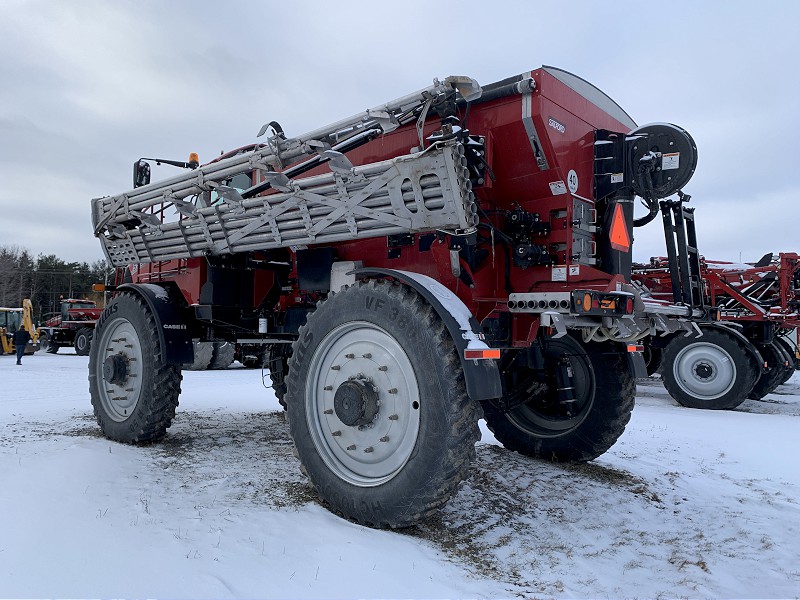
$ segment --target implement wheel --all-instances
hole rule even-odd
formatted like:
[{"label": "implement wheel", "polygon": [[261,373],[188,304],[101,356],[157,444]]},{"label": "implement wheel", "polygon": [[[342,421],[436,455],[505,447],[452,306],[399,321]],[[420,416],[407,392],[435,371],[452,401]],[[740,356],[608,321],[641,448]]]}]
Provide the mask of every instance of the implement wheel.
[{"label": "implement wheel", "polygon": [[780,385],[785,384],[799,367],[795,347],[788,340],[783,337],[776,337],[775,340],[782,349],[787,353],[789,362],[788,367],[785,368],[779,383]]},{"label": "implement wheel", "polygon": [[752,390],[761,371],[744,342],[734,335],[718,328],[703,328],[703,335],[697,338],[680,336],[673,339],[664,350],[662,377],[665,388],[676,401],[685,407],[704,409],[733,409],[740,405]]},{"label": "implement wheel", "polygon": [[463,370],[453,342],[435,310],[412,290],[395,282],[361,282],[329,297],[309,317],[292,349],[287,380],[286,400],[291,433],[304,470],[321,497],[333,510],[359,523],[382,527],[409,527],[445,504],[467,473],[479,437],[477,405],[467,396]]},{"label": "implement wheel", "polygon": [[788,369],[786,364],[789,360],[789,358],[784,350],[775,340],[769,344],[759,344],[758,349],[766,363],[766,368],[762,372],[760,377],[748,396],[749,399],[759,400],[770,393],[782,383],[782,379]]},{"label": "implement wheel", "polygon": [[158,337],[158,324],[149,308],[139,297],[129,294],[120,294],[111,301],[98,322],[89,357],[89,378],[91,399],[96,419],[107,438],[122,442],[148,442],[162,438],[175,415],[180,391],[181,373],[178,366],[165,364]]},{"label": "implement wheel", "polygon": [[[628,367],[626,357],[612,344],[591,344],[584,346],[572,337],[565,337],[543,340],[544,368],[513,367],[513,355],[503,371],[504,396],[501,402],[484,402],[484,414],[488,427],[505,447],[525,455],[555,462],[579,462],[591,460],[607,451],[621,435],[630,418],[635,398],[635,380]],[[558,395],[559,382],[557,376],[558,371],[567,379],[564,383],[574,388],[574,402],[563,402]]]}]

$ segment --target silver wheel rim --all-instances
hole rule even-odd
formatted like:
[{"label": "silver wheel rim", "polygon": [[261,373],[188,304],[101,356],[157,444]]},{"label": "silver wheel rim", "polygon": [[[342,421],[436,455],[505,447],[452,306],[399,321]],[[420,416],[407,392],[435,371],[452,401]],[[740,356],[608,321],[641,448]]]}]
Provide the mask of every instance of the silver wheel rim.
[{"label": "silver wheel rim", "polygon": [[[305,392],[306,419],[313,442],[326,466],[342,480],[360,487],[378,486],[394,478],[407,463],[416,445],[420,424],[420,402],[418,381],[409,357],[397,340],[381,328],[371,323],[358,321],[344,324],[327,333],[312,356]],[[368,425],[347,426],[337,415],[334,399],[339,386],[352,380],[367,381],[376,390],[378,401],[377,413]]]},{"label": "silver wheel rim", "polygon": [[676,382],[682,391],[700,400],[714,400],[723,396],[731,390],[736,382],[737,370],[732,358],[729,353],[719,346],[705,342],[697,342],[686,347],[678,353],[673,364],[673,374]]},{"label": "silver wheel rim", "polygon": [[[116,422],[122,422],[130,417],[141,395],[143,374],[142,359],[142,350],[139,337],[134,327],[127,319],[117,318],[112,321],[99,340],[99,350],[97,354],[98,359],[95,367],[101,403],[107,415]],[[116,383],[112,383],[104,379],[103,368],[107,359],[118,356],[126,363],[126,376],[124,380]]]}]

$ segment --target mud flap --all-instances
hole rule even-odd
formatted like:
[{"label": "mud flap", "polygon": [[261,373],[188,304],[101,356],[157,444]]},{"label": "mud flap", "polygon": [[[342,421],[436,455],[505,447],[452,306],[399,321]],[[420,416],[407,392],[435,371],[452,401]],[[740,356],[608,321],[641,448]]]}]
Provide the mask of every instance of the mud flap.
[{"label": "mud flap", "polygon": [[632,375],[637,379],[644,379],[649,377],[647,370],[646,363],[642,352],[635,351],[637,352],[627,352],[627,359],[629,368]]}]

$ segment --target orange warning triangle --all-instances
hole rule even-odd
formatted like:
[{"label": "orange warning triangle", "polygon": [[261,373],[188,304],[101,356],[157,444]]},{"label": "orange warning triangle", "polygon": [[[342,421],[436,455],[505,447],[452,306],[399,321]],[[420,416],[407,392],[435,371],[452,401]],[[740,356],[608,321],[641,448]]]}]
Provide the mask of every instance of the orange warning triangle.
[{"label": "orange warning triangle", "polygon": [[611,247],[616,250],[625,252],[629,252],[631,242],[626,222],[621,204],[616,203],[610,231],[610,239]]}]

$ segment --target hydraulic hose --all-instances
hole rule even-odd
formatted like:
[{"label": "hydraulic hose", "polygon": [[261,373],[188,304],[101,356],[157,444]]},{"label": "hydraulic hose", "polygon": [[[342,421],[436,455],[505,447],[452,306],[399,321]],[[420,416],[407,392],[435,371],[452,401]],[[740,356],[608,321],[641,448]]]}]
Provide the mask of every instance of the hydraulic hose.
[{"label": "hydraulic hose", "polygon": [[653,200],[644,199],[645,204],[649,207],[649,213],[642,217],[633,219],[633,227],[640,227],[646,225],[655,219],[658,214],[659,210],[659,206],[657,202]]}]

